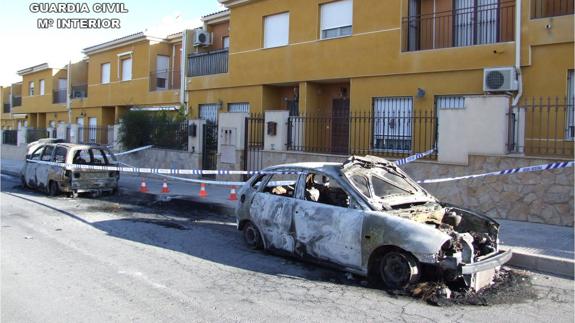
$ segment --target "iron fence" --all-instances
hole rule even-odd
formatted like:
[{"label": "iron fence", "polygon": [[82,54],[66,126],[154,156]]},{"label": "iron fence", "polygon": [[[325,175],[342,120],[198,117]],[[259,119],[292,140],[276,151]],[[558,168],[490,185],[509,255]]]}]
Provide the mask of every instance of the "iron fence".
[{"label": "iron fence", "polygon": [[72,85],[71,88],[71,98],[73,99],[84,98],[88,97],[88,88],[87,84],[83,84],[81,85]]},{"label": "iron fence", "polygon": [[26,142],[29,143],[36,141],[43,138],[48,138],[50,133],[46,130],[48,129],[38,128],[29,128],[27,129],[26,130]]},{"label": "iron fence", "polygon": [[189,65],[188,76],[198,76],[215,74],[224,73],[228,73],[228,63],[229,53],[227,49],[221,50],[202,53],[193,54],[189,56]]},{"label": "iron fence", "polygon": [[551,98],[533,98],[527,99],[515,107],[511,107],[508,114],[508,140],[507,145],[509,153],[522,153],[533,156],[555,156],[573,158],[574,154],[575,124],[574,98]]},{"label": "iron fence", "polygon": [[164,69],[150,72],[149,80],[150,84],[150,91],[158,91],[167,90],[180,89],[181,85],[181,75],[179,69]]},{"label": "iron fence", "polygon": [[17,145],[17,130],[1,130],[3,131],[2,136],[2,142],[3,144],[12,145]]},{"label": "iron fence", "polygon": [[11,108],[10,107],[10,103],[3,103],[3,113],[10,113]]},{"label": "iron fence", "polygon": [[22,102],[22,97],[20,96],[12,96],[12,105],[13,107],[20,106],[21,106]]},{"label": "iron fence", "polygon": [[574,14],[574,0],[531,0],[531,18],[535,19],[549,17],[566,15],[570,15]]},{"label": "iron fence", "polygon": [[[77,137],[78,143],[83,144],[94,144],[107,145],[109,144],[108,127],[77,127]],[[70,140],[69,139],[68,129],[66,139]]]},{"label": "iron fence", "polygon": [[[405,157],[414,153],[436,148],[437,136],[437,119],[433,111],[379,111],[375,112],[355,112],[344,115],[309,115],[291,116],[288,120],[288,150],[293,151],[342,155],[364,155],[368,154],[386,157]],[[434,159],[437,157],[436,152],[426,158]]]},{"label": "iron fence", "polygon": [[57,90],[54,90],[53,93],[53,103],[66,103],[67,99],[67,90],[65,89],[61,89]]},{"label": "iron fence", "polygon": [[415,51],[442,48],[467,46],[510,41],[514,41],[515,15],[515,1],[497,1],[490,4],[475,6],[428,14],[408,16],[402,18],[402,51]]}]

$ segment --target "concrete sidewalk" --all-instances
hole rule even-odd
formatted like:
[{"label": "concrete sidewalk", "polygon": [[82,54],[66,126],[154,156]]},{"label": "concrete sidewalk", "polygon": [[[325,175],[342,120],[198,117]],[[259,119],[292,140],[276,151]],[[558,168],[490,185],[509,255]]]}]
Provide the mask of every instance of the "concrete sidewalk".
[{"label": "concrete sidewalk", "polygon": [[[500,239],[503,249],[513,248],[513,256],[509,264],[518,267],[567,277],[574,278],[575,259],[574,244],[574,228],[525,222],[496,219],[501,224]],[[199,197],[200,184],[170,180],[168,182],[170,193],[161,193],[163,179],[154,175],[145,178],[150,194],[159,200],[171,200],[175,199],[197,206],[208,208],[232,216],[237,202],[228,200],[231,187],[225,186],[207,185],[208,196],[204,198]],[[142,179],[139,177],[122,174],[120,178],[120,190],[125,193],[134,194],[138,193]],[[3,174],[18,176],[24,161],[1,159],[1,170]]]}]

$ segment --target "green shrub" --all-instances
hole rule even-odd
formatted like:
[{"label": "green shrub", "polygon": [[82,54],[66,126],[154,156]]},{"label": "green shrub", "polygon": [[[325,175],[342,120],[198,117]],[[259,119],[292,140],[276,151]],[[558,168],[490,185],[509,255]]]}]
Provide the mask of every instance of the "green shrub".
[{"label": "green shrub", "polygon": [[187,149],[187,133],[186,128],[181,126],[182,122],[185,122],[185,115],[179,112],[169,114],[164,111],[157,112],[139,111],[128,111],[123,115],[122,122],[119,132],[119,140],[125,149],[131,149],[143,146],[150,145],[167,148],[178,149]]}]

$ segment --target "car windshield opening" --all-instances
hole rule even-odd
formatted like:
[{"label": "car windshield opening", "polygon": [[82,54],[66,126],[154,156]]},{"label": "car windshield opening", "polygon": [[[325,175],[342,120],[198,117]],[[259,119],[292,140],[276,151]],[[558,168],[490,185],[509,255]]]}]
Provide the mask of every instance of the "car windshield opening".
[{"label": "car windshield opening", "polygon": [[73,162],[75,164],[100,165],[109,165],[111,161],[116,161],[112,154],[103,149],[97,148],[87,149],[77,150],[74,155]]}]

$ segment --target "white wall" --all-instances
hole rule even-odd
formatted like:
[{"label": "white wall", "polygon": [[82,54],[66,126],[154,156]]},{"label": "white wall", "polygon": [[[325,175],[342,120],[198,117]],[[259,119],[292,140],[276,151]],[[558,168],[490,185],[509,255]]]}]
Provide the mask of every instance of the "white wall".
[{"label": "white wall", "polygon": [[509,97],[504,95],[491,96],[466,96],[464,109],[438,109],[438,162],[468,165],[468,154],[501,155],[506,154],[507,132],[508,125],[507,114],[509,110]]},{"label": "white wall", "polygon": [[[287,149],[288,125],[289,111],[265,111],[264,138],[264,150],[270,150],[284,151]],[[277,131],[275,136],[268,135],[267,128],[268,122],[277,122]]]}]

